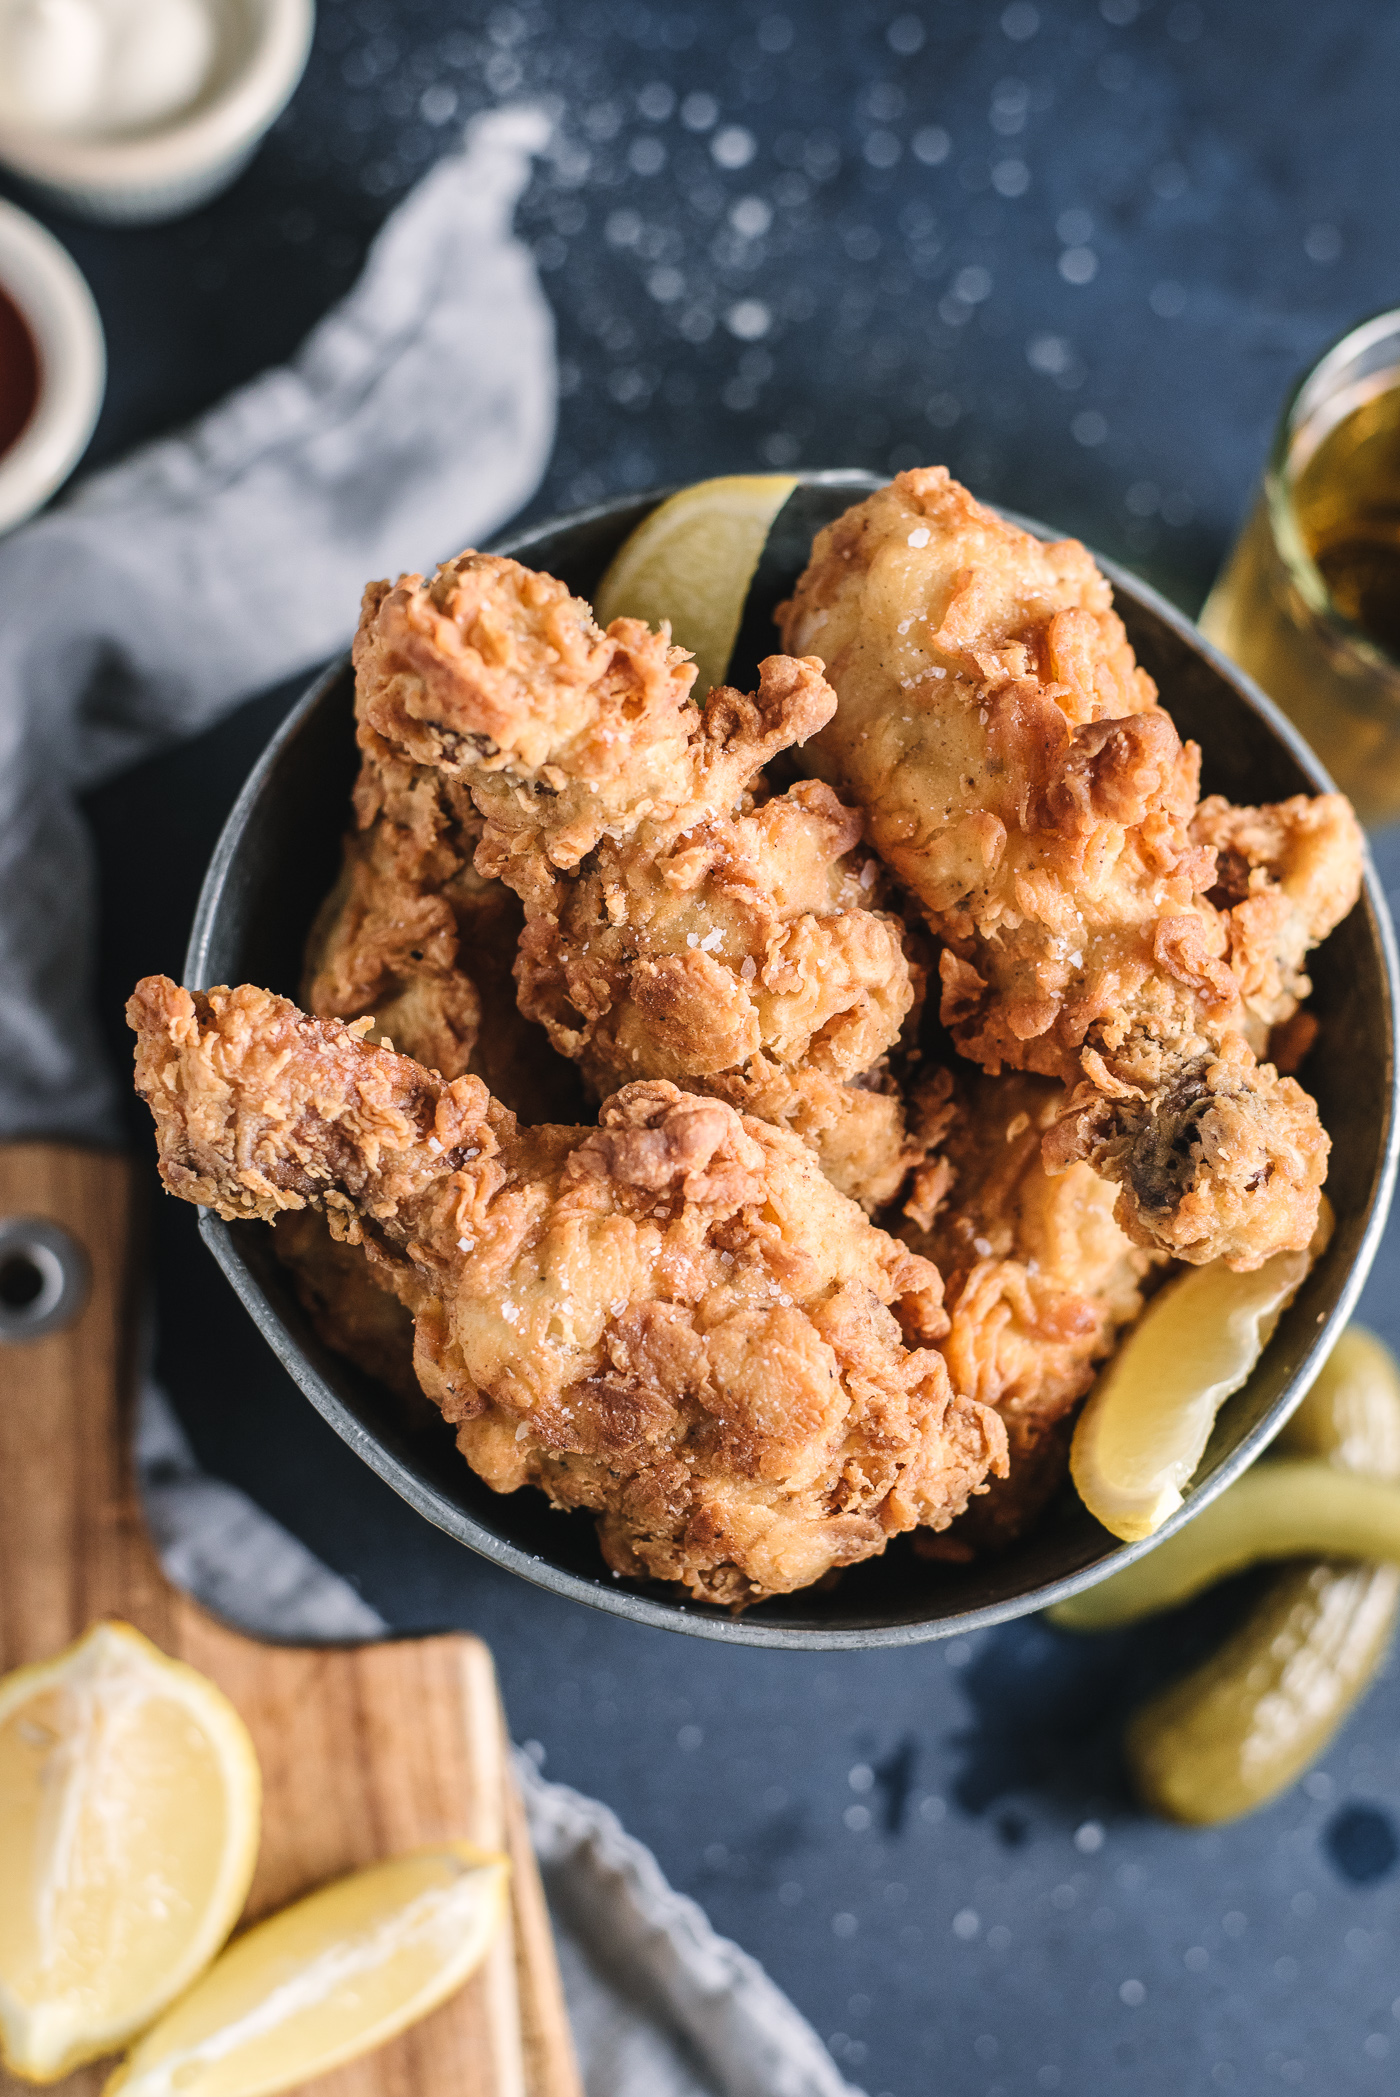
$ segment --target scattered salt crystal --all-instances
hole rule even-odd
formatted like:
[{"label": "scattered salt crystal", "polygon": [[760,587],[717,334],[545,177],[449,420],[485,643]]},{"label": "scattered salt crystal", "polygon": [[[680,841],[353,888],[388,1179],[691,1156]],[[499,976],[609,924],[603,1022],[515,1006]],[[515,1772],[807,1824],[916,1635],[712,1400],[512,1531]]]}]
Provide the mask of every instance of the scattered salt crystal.
[{"label": "scattered salt crystal", "polygon": [[747,982],[752,981],[757,973],[757,965],[752,955],[746,955],[741,965],[740,972],[742,979]]},{"label": "scattered salt crystal", "polygon": [[909,533],[907,542],[910,547],[921,548],[929,544],[931,536],[930,529],[921,526]]},{"label": "scattered salt crystal", "polygon": [[990,1241],[984,1237],[979,1236],[974,1239],[974,1249],[980,1257],[985,1258],[990,1256],[993,1249]]},{"label": "scattered salt crystal", "polygon": [[698,934],[690,933],[687,936],[687,946],[693,949],[697,947],[700,943]]},{"label": "scattered salt crystal", "polygon": [[435,1136],[428,1139],[428,1148],[435,1154],[441,1153],[442,1145]]},{"label": "scattered salt crystal", "polygon": [[699,941],[699,949],[703,952],[712,952],[721,944],[722,934],[719,928],[716,928]]},{"label": "scattered salt crystal", "polygon": [[867,860],[860,871],[860,884],[863,889],[869,890],[875,883],[877,876],[877,870],[873,860]]},{"label": "scattered salt crystal", "polygon": [[457,1248],[465,1253],[469,1253],[474,1250],[476,1240],[464,1236],[459,1238],[457,1242]]}]

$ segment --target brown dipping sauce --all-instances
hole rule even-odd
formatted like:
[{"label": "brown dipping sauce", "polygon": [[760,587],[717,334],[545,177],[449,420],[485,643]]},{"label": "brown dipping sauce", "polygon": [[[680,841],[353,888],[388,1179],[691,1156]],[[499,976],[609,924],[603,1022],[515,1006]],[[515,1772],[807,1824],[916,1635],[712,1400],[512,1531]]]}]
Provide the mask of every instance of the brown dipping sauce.
[{"label": "brown dipping sauce", "polygon": [[8,451],[23,431],[35,407],[39,393],[39,365],[36,347],[25,317],[0,285],[0,458]]}]

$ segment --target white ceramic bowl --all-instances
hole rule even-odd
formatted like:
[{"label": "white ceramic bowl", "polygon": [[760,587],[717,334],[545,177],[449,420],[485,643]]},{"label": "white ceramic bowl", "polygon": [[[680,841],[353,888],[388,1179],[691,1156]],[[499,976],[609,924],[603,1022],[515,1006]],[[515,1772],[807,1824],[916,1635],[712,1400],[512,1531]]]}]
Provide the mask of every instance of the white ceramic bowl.
[{"label": "white ceramic bowl", "polygon": [[38,509],[71,472],[87,445],[102,402],[106,370],[104,337],[98,313],[85,280],[65,249],[42,226],[14,206],[0,200],[0,284],[26,321],[37,351],[39,393],[27,425],[0,458],[0,531],[6,531]]},{"label": "white ceramic bowl", "polygon": [[293,94],[305,68],[314,24],[314,0],[212,0],[220,41],[210,83],[192,107],[163,125],[138,134],[84,140],[4,125],[0,130],[0,160],[45,197],[78,216],[107,223],[153,223],[188,213],[231,184]]}]

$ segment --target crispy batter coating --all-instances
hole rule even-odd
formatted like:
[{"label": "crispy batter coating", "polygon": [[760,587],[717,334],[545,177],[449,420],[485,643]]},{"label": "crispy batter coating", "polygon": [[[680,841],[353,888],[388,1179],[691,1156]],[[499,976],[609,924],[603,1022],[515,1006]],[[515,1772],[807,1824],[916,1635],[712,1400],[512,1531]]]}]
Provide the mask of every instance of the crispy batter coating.
[{"label": "crispy batter coating", "polygon": [[274,1246],[279,1262],[290,1272],[298,1295],[321,1341],[385,1385],[399,1400],[423,1406],[424,1398],[413,1371],[413,1320],[384,1278],[377,1281],[361,1249],[331,1235],[325,1216],[313,1208],[282,1211],[274,1224]]},{"label": "crispy batter coating", "polygon": [[346,838],[341,876],[323,905],[308,941],[302,996],[308,1010],[320,1018],[375,1018],[374,1036],[405,1044],[416,1058],[450,1078],[467,1072],[481,1030],[482,1002],[477,986],[460,964],[464,929],[474,930],[481,903],[489,893],[517,923],[503,928],[513,947],[520,920],[509,892],[474,875],[471,860],[482,826],[468,797],[424,766],[416,766],[382,748],[364,751],[353,799],[356,827]]},{"label": "crispy batter coating", "polygon": [[[635,1077],[670,1077],[788,1125],[815,1148],[834,1183],[870,1208],[892,1198],[913,1157],[896,1092],[881,1067],[916,997],[899,919],[878,909],[878,865],[860,846],[861,820],[816,781],[770,798],[760,774],[766,761],[821,726],[836,705],[816,663],[773,657],[763,664],[757,695],[715,690],[703,713],[689,704],[690,660],[637,622],[617,621],[605,636],[561,585],[500,557],[463,554],[427,583],[415,576],[368,591],[355,653],[361,746],[387,771],[387,751],[439,780],[461,838],[468,796],[480,813],[477,876],[499,874],[525,905],[516,973],[521,1011],[544,1024],[555,1047],[579,1062],[596,1097]],[[415,897],[437,881],[422,823],[405,823],[406,853]],[[311,1008],[348,1017],[345,999],[316,982]],[[379,862],[367,862],[364,884],[375,907],[390,882]],[[395,900],[387,914],[395,926],[417,928],[419,919]]]},{"label": "crispy batter coating", "polygon": [[538,856],[548,867],[574,867],[604,834],[625,835],[650,809],[687,799],[693,776],[691,745],[697,715],[689,696],[695,673],[689,657],[637,620],[618,620],[604,635],[585,604],[556,580],[503,557],[467,551],[428,578],[413,574],[367,588],[354,646],[358,719],[408,758],[468,784],[485,822],[481,871],[499,874],[514,851]]},{"label": "crispy batter coating", "polygon": [[[1242,1268],[1311,1239],[1329,1146],[1312,1101],[1293,1080],[1255,1062],[1265,1015],[1301,995],[1303,955],[1354,903],[1360,884],[1361,834],[1341,797],[1254,812],[1239,824],[1215,802],[1198,811],[1198,751],[1182,742],[1131,651],[1104,579],[1076,541],[1046,546],[979,505],[939,467],[905,473],[825,530],[780,622],[787,647],[820,652],[839,695],[839,712],[807,748],[812,768],[865,811],[868,837],[910,890],[941,942],[942,1015],[960,1051],[986,1068],[1035,1070],[1075,1087],[1062,1122],[1045,1139],[1052,1170],[1082,1158],[1120,1185],[1116,1215],[1134,1241],[1195,1263],[1221,1257]],[[1222,841],[1249,867],[1248,894],[1224,907],[1212,899]]]},{"label": "crispy batter coating", "polygon": [[519,900],[501,881],[477,873],[472,858],[484,825],[463,785],[404,758],[375,734],[361,730],[362,763],[354,794],[355,828],[346,839],[341,877],[323,905],[308,942],[302,1001],[316,1018],[374,1019],[369,1039],[390,1042],[445,1077],[478,1074],[497,1097],[528,1121],[551,1120],[577,1112],[582,1100],[575,1074],[516,1005],[513,974],[524,915]]},{"label": "crispy batter coating", "polygon": [[1225,1033],[1216,1047],[1196,1036],[1167,1049],[1154,1042],[1095,1070],[1087,1053],[1088,1079],[1070,1094],[1068,1109],[1043,1141],[1044,1160],[1052,1172],[1083,1158],[1120,1187],[1115,1213],[1134,1241],[1166,1249],[1192,1264],[1220,1256],[1237,1269],[1252,1269],[1278,1249],[1293,1248],[1310,1217],[1314,1231],[1330,1141],[1318,1122],[1315,1105],[1296,1080],[1258,1063],[1242,1034]]},{"label": "crispy batter coating", "polygon": [[809,1151],[787,1132],[659,1080],[628,1086],[604,1105],[598,1128],[521,1127],[472,1075],[451,1081],[363,1038],[363,1028],[309,1019],[287,1001],[248,986],[197,997],[156,976],[140,983],[127,1010],[137,1037],[137,1084],[156,1121],[165,1186],[233,1220],[322,1207],[342,1240],[361,1243],[414,1315],[417,1378],[451,1422],[471,1466],[499,1492],[536,1482],[560,1505],[596,1509],[604,1555],[617,1572],[681,1581],[697,1597],[739,1604],[797,1588],[883,1549],[888,1537],[919,1524],[945,1527],[1005,1459],[1005,1430],[993,1410],[953,1394],[942,1357],[900,1331],[931,1339],[944,1329],[938,1270],[878,1230],[824,1179]]},{"label": "crispy batter coating", "polygon": [[1343,795],[1300,796],[1265,807],[1236,807],[1217,795],[1201,801],[1190,822],[1192,841],[1216,852],[1216,872],[1207,900],[1219,914],[1226,943],[1226,956],[1243,1007],[1240,1026],[1258,1056],[1266,1052],[1271,1031],[1290,1022],[1312,989],[1304,968],[1308,953],[1348,914],[1360,890],[1360,840],[1355,818]]},{"label": "crispy batter coating", "polygon": [[556,1046],[578,1060],[596,1097],[637,1075],[671,1078],[790,1127],[815,1149],[834,1184],[869,1207],[892,1199],[910,1161],[897,1091],[861,1087],[897,1039],[916,994],[899,919],[869,907],[878,895],[879,865],[860,845],[862,821],[821,782],[803,780],[781,795],[754,802],[759,762],[778,737],[798,739],[829,715],[835,697],[812,666],[770,657],[755,700],[724,690],[712,693],[698,735],[697,793],[681,807],[643,819],[625,841],[602,840],[575,875],[555,874],[547,905],[530,912],[516,969],[521,1009],[544,1024]]},{"label": "crispy batter coating", "polygon": [[897,1233],[943,1273],[950,1328],[938,1345],[956,1388],[999,1410],[1007,1428],[1010,1476],[992,1487],[947,1534],[949,1543],[993,1548],[1009,1542],[1035,1517],[1065,1475],[1070,1415],[1124,1328],[1142,1309],[1144,1283],[1164,1259],[1133,1244],[1112,1216],[1116,1189],[1081,1161],[1052,1177],[1041,1160],[1041,1140],[1063,1110],[1064,1089],[1054,1081],[1019,1072],[993,1077],[964,1070],[953,1087],[937,1164],[916,1177],[908,1220]]},{"label": "crispy batter coating", "polygon": [[[518,898],[499,881],[476,873],[472,857],[484,825],[464,787],[400,756],[374,734],[362,732],[362,763],[353,798],[356,828],[346,837],[341,875],[323,905],[308,942],[301,1001],[317,1018],[374,1019],[367,1038],[395,1046],[448,1079],[471,1072],[527,1123],[573,1118],[584,1104],[577,1071],[552,1049],[546,1033],[517,1009],[513,972],[524,913]],[[323,1215],[306,1210],[284,1215],[275,1230],[275,1248],[322,1340],[399,1394],[423,1401],[412,1368],[412,1319],[358,1250],[333,1241]]]}]

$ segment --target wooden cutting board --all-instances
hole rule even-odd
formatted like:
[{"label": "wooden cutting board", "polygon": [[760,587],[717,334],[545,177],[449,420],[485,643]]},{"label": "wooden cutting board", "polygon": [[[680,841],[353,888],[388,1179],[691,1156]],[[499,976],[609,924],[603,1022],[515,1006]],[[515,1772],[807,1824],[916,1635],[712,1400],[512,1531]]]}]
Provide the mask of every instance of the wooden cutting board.
[{"label": "wooden cutting board", "polygon": [[[0,1147],[0,1220],[23,1215],[56,1221],[87,1251],[92,1289],[77,1322],[46,1337],[0,1346],[0,1671],[54,1654],[102,1616],[120,1616],[219,1683],[242,1713],[256,1743],[264,1778],[263,1841],[245,1919],[258,1917],[329,1877],[400,1850],[454,1836],[511,1853],[514,1932],[501,1936],[483,1968],[451,2002],[383,2049],[306,2087],[318,2097],[582,2097],[542,1890],[511,1777],[490,1651],[478,1639],[460,1634],[330,1650],[270,1646],[225,1628],[164,1578],[141,1519],[130,1463],[133,1378],[132,1167],[123,1158],[49,1144]],[[95,2065],[55,2087],[67,2097],[91,2097],[108,2070]],[[31,2088],[0,2073],[3,2097]]]}]

